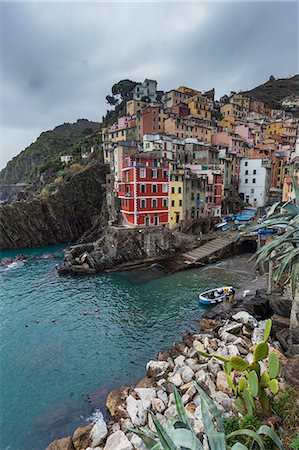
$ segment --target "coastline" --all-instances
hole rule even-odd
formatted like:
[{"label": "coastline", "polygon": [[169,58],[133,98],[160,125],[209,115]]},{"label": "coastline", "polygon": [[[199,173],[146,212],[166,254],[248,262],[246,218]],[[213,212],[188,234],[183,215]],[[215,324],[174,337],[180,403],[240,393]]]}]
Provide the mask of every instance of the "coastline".
[{"label": "coastline", "polygon": [[[214,308],[204,314],[200,323],[200,330],[194,333],[188,332],[182,334],[182,341],[175,341],[171,349],[159,352],[155,360],[147,362],[145,376],[136,383],[128,386],[121,386],[111,391],[107,396],[106,407],[110,416],[105,415],[106,421],[99,413],[93,423],[84,424],[75,430],[72,436],[53,441],[45,450],[79,450],[102,449],[106,450],[131,449],[136,449],[140,450],[145,448],[140,438],[133,434],[130,430],[137,427],[155,430],[148,411],[152,410],[163,425],[170,418],[176,418],[172,385],[177,387],[182,396],[188,416],[192,423],[197,433],[202,433],[202,422],[198,411],[199,401],[198,395],[192,384],[194,380],[208,393],[215,402],[220,413],[226,418],[234,415],[233,401],[230,390],[227,384],[221,363],[213,358],[209,360],[198,355],[198,350],[213,352],[226,356],[238,355],[245,357],[253,353],[252,345],[260,342],[265,324],[265,318],[269,317],[269,310],[266,306],[258,320],[245,310],[252,310],[252,300],[255,298],[260,307],[259,293],[258,289],[250,298],[237,300],[235,305],[228,304],[220,311],[222,304],[217,305],[218,311],[214,312],[214,318],[210,318]],[[274,336],[270,345],[270,349],[278,354],[283,365],[286,364],[287,358],[283,355],[281,346]],[[258,280],[260,288],[265,284],[265,276]],[[240,297],[242,293],[240,289],[236,296]],[[279,382],[283,385],[284,381],[280,377]]]}]

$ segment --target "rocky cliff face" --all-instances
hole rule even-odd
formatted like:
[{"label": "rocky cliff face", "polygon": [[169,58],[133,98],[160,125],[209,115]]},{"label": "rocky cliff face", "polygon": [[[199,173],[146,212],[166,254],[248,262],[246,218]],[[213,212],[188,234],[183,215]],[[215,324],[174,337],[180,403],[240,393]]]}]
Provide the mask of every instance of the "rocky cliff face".
[{"label": "rocky cliff face", "polygon": [[99,163],[95,163],[75,175],[67,182],[59,188],[57,192],[44,199],[35,198],[31,201],[17,202],[0,206],[1,223],[0,228],[0,248],[15,248],[45,246],[59,243],[76,241],[86,230],[90,228],[99,216],[104,213],[102,207],[105,203],[105,181],[107,168]]},{"label": "rocky cliff face", "polygon": [[94,242],[76,245],[71,247],[65,254],[64,262],[58,268],[60,274],[74,273],[83,274],[90,274],[97,273],[118,267],[124,264],[158,258],[166,258],[170,257],[177,252],[182,252],[193,248],[199,245],[198,237],[172,231],[166,228],[160,227],[141,229],[133,229],[121,227],[106,227],[102,233],[102,237]]}]

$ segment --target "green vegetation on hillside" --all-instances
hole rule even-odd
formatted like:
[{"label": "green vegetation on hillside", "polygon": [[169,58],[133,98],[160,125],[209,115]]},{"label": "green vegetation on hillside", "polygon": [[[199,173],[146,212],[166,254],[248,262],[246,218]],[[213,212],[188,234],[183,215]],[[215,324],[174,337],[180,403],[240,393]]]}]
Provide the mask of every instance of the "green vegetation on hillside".
[{"label": "green vegetation on hillside", "polygon": [[60,155],[72,154],[79,159],[81,154],[81,149],[87,148],[99,142],[99,138],[97,134],[100,128],[100,123],[89,121],[85,119],[79,119],[75,124],[66,123],[56,127],[52,130],[44,132],[39,136],[37,140],[10,161],[4,169],[0,173],[0,183],[7,184],[12,184],[20,182],[31,183],[35,182],[38,176],[42,173],[50,169],[54,173],[62,169],[62,165],[60,159]]},{"label": "green vegetation on hillside", "polygon": [[275,79],[272,75],[267,82],[263,84],[258,86],[251,90],[243,92],[243,94],[262,102],[274,109],[281,109],[281,102],[284,98],[293,94],[299,96],[299,75],[296,75],[290,78]]}]

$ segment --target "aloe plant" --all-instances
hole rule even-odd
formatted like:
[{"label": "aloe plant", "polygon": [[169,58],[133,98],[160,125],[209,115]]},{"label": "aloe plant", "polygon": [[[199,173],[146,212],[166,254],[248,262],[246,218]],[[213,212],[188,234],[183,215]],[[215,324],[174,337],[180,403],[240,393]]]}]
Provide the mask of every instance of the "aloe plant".
[{"label": "aloe plant", "polygon": [[[267,319],[264,332],[264,340],[255,346],[253,354],[253,362],[251,363],[244,359],[238,356],[233,356],[230,358],[225,358],[216,354],[210,354],[199,350],[199,354],[206,357],[214,357],[224,362],[224,369],[226,373],[227,381],[235,396],[235,405],[241,414],[253,414],[256,408],[256,402],[258,399],[266,416],[270,411],[269,399],[267,393],[269,391],[274,395],[278,394],[279,388],[277,379],[280,369],[280,362],[275,352],[269,353],[268,339],[270,335],[272,323],[271,319]],[[261,373],[260,361],[266,360],[268,356],[268,371]],[[233,371],[245,373],[237,380],[232,375]]]},{"label": "aloe plant", "polygon": [[290,321],[290,331],[291,339],[295,333],[295,329],[299,331],[299,196],[298,177],[292,176],[292,180],[295,196],[294,200],[289,202],[276,202],[270,209],[265,220],[261,225],[251,228],[252,231],[260,228],[279,229],[284,232],[272,238],[270,242],[259,249],[253,256],[256,260],[256,264],[267,261],[273,263],[275,270],[272,278],[269,270],[269,281],[277,284],[281,283],[283,276],[286,276],[285,285],[289,283],[292,297],[292,307]]},{"label": "aloe plant", "polygon": [[[194,382],[194,384],[201,397],[201,407],[204,430],[210,450],[249,450],[247,446],[239,442],[234,443],[232,446],[228,445],[227,439],[243,436],[250,437],[251,449],[255,444],[262,450],[266,449],[265,448],[262,436],[269,437],[279,449],[284,450],[284,446],[276,433],[270,427],[263,425],[256,431],[248,429],[241,429],[225,435],[223,419],[219,413],[215,404],[209,396]],[[177,412],[179,420],[169,420],[164,428],[152,413],[150,413],[157,433],[151,435],[145,432],[141,429],[134,429],[130,430],[141,438],[147,449],[152,450],[176,450],[180,449],[199,450],[204,450],[203,442],[197,436],[188,418],[182,399],[179,394],[177,389],[173,386]]]}]

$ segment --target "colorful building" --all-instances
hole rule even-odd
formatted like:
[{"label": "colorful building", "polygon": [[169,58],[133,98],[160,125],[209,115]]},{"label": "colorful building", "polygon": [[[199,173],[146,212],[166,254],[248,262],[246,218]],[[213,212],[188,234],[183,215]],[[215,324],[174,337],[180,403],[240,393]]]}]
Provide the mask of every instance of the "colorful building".
[{"label": "colorful building", "polygon": [[170,108],[179,104],[180,103],[187,103],[188,99],[194,95],[194,94],[187,93],[177,90],[172,90],[170,91],[165,93],[162,98],[162,101],[165,107]]},{"label": "colorful building", "polygon": [[130,226],[148,226],[167,225],[169,222],[169,164],[162,159],[152,158],[142,155],[130,157],[124,158],[122,172],[122,181],[119,185],[118,190],[118,197],[121,201],[121,211],[125,225]]},{"label": "colorful building", "polygon": [[206,97],[200,94],[198,94],[188,100],[188,106],[190,110],[190,114],[194,117],[208,121],[211,121],[211,112],[209,107],[208,100]]},{"label": "colorful building", "polygon": [[169,223],[170,228],[173,228],[183,223],[185,217],[184,210],[184,174],[185,172],[183,168],[178,168],[176,164],[170,164],[170,181],[169,188],[170,192],[169,197],[170,200],[169,207],[170,212]]},{"label": "colorful building", "polygon": [[191,117],[186,117],[186,118],[174,116],[172,115],[165,119],[164,124],[164,133],[175,136],[180,139],[192,138],[196,138],[202,141],[210,143],[212,136],[212,131],[211,127],[205,124],[199,120]]},{"label": "colorful building", "polygon": [[271,137],[274,135],[283,135],[287,140],[287,142],[291,145],[295,145],[297,133],[297,128],[296,124],[281,121],[277,121],[271,123],[266,126],[266,137]]},{"label": "colorful building", "polygon": [[142,110],[148,103],[144,102],[144,101],[132,99],[126,102],[126,113],[128,116],[132,116],[136,114],[137,112]]}]

